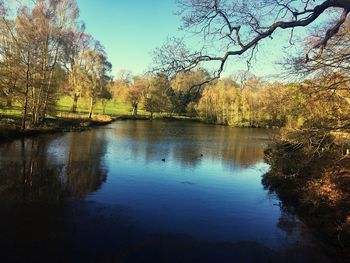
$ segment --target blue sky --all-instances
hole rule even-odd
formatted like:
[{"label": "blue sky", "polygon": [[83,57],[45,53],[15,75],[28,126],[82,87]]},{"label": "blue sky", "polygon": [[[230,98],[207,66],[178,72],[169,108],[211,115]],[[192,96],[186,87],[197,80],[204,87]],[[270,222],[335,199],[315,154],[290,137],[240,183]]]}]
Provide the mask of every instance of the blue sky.
[{"label": "blue sky", "polygon": [[[184,33],[178,30],[181,25],[181,18],[175,15],[176,7],[175,0],[77,0],[80,10],[81,19],[86,23],[86,30],[104,45],[109,58],[113,65],[113,76],[121,69],[126,69],[130,70],[135,74],[141,74],[147,71],[152,61],[151,52],[157,47],[161,46],[168,36],[180,36]],[[275,62],[281,60],[290,50],[287,44],[281,43],[288,43],[286,34],[277,34],[273,40],[265,40],[260,49],[257,58],[257,63],[253,64],[252,72],[259,76],[265,76],[279,73],[281,69]],[[229,62],[223,75],[230,75],[239,70],[246,70],[246,62],[242,59],[233,58]]]},{"label": "blue sky", "polygon": [[152,60],[150,52],[163,43],[168,36],[176,35],[180,24],[180,18],[174,15],[175,7],[174,0],[77,0],[80,10],[80,17],[86,24],[86,30],[102,43],[106,49],[109,59],[113,65],[113,76],[121,69],[129,69],[135,74],[141,74],[147,70]]}]

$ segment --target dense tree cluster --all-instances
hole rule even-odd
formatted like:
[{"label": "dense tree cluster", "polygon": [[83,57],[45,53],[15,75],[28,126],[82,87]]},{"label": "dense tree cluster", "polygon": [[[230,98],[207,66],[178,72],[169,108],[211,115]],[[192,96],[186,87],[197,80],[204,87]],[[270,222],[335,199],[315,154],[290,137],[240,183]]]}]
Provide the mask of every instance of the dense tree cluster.
[{"label": "dense tree cluster", "polygon": [[179,73],[172,79],[163,74],[152,74],[127,80],[119,79],[115,80],[113,90],[116,97],[125,101],[133,108],[133,114],[136,115],[139,104],[153,117],[153,113],[162,113],[167,115],[176,114],[199,118],[208,123],[245,127],[276,127],[305,128],[309,129],[318,128],[334,129],[345,125],[349,120],[350,109],[348,99],[336,93],[344,94],[348,91],[340,90],[331,90],[323,88],[316,89],[320,84],[325,85],[326,80],[317,75],[315,78],[293,83],[271,82],[266,81],[246,72],[241,72],[235,77],[229,77],[213,81],[205,85],[195,85],[206,77],[206,71],[201,69],[184,73]]},{"label": "dense tree cluster", "polygon": [[283,84],[281,83],[256,83],[243,89],[239,87],[231,80],[220,80],[204,89],[203,95],[196,108],[200,116],[204,119],[210,122],[229,125],[240,126],[271,126],[295,128],[308,128],[306,129],[321,128],[334,129],[343,125],[349,120],[350,108],[348,103],[338,96],[332,96],[329,91],[321,90],[315,93],[314,89],[315,81],[306,81],[302,83]]},{"label": "dense tree cluster", "polygon": [[84,95],[90,99],[90,107],[89,116],[92,116],[94,106],[98,97],[109,97],[105,90],[110,80],[107,73],[112,69],[101,44],[84,31],[84,26],[78,19],[79,11],[75,0],[35,0],[27,4],[21,3],[19,7],[7,6],[3,1],[0,5],[0,96],[10,107],[13,102],[20,103],[22,110],[22,129],[24,130],[29,122],[31,126],[38,126],[43,124],[47,115],[55,111],[56,101],[61,94],[68,94],[75,100],[71,110],[76,111],[78,99]]},{"label": "dense tree cluster", "polygon": [[[350,2],[341,0],[293,1],[278,0],[250,1],[216,0],[195,1],[177,0],[183,24],[182,28],[202,38],[202,43],[193,48],[189,48],[183,39],[169,38],[162,47],[155,49],[154,56],[156,69],[174,78],[179,74],[185,74],[206,65],[214,69],[208,77],[197,83],[198,86],[208,85],[204,90],[202,98],[196,108],[199,115],[211,122],[236,125],[261,125],[267,123],[271,125],[328,129],[339,130],[350,130],[349,110],[350,106],[349,52],[349,18]],[[237,85],[221,79],[227,60],[240,56],[245,59],[249,68],[261,42],[272,40],[278,31],[290,33],[289,44],[297,44],[300,49],[300,55],[287,61],[290,73],[299,77],[292,80],[293,85],[272,85],[276,88],[270,88],[268,83],[263,89],[253,91],[246,88],[240,83],[240,89],[229,88]],[[313,29],[308,31],[310,36],[304,34],[304,42],[296,38],[298,28],[312,26]]]}]

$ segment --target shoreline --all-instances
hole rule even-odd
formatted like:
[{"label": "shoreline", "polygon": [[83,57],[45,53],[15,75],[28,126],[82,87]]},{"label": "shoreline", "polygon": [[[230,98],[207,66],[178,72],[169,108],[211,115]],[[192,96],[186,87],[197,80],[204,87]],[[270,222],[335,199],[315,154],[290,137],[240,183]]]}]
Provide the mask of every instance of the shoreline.
[{"label": "shoreline", "polygon": [[58,117],[48,118],[47,123],[44,127],[30,128],[22,132],[19,127],[19,120],[17,117],[9,115],[2,115],[2,119],[10,119],[14,122],[18,122],[15,124],[2,124],[2,120],[0,118],[0,144],[18,139],[42,135],[69,132],[79,132],[88,130],[97,127],[107,125],[115,121],[125,121],[129,120],[142,121],[164,121],[171,122],[176,121],[194,123],[201,123],[209,125],[241,128],[264,129],[275,129],[278,127],[258,127],[254,126],[250,127],[231,126],[222,124],[210,123],[198,118],[183,116],[157,116],[153,118],[146,115],[140,115],[136,116],[130,115],[121,115],[115,116],[103,115],[97,115],[90,119],[82,116],[70,117]]},{"label": "shoreline", "polygon": [[349,193],[350,187],[350,155],[341,159],[335,151],[316,158],[308,156],[305,152],[293,151],[280,144],[277,143],[265,151],[265,161],[272,166],[270,171],[265,174],[262,179],[262,183],[266,189],[276,194],[284,207],[293,209],[299,217],[312,232],[319,241],[330,256],[334,257],[336,262],[346,262],[350,256],[350,215],[348,214],[350,206],[350,197]]},{"label": "shoreline", "polygon": [[199,122],[206,123],[204,122],[198,118],[194,118],[185,116],[158,116],[151,118],[150,116],[144,115],[139,115],[135,116],[131,115],[122,115],[112,118],[115,120],[123,120],[121,121],[128,120],[137,120],[156,121],[174,121],[193,122]]},{"label": "shoreline", "polygon": [[49,125],[43,127],[28,129],[22,132],[19,127],[13,126],[0,126],[0,143],[10,142],[14,140],[48,134],[62,133],[69,132],[79,132],[88,130],[93,128],[102,126],[107,125],[113,122],[115,120],[112,118],[97,119],[75,118],[55,118],[50,120]]},{"label": "shoreline", "polygon": [[122,115],[112,118],[115,120],[123,120],[121,121],[130,120],[135,120],[156,121],[179,121],[183,122],[200,123],[208,125],[217,126],[229,127],[234,128],[239,128],[246,129],[244,128],[253,129],[270,129],[272,130],[281,129],[281,127],[275,126],[247,126],[241,125],[243,126],[237,126],[224,124],[209,122],[197,117],[191,117],[178,115],[176,116],[158,116],[151,118],[150,116],[144,115],[133,116],[131,115]]},{"label": "shoreline", "polygon": [[157,121],[161,120],[166,121],[173,121],[196,122],[202,122],[198,119],[194,119],[182,117],[157,117],[152,119],[148,116],[141,115],[137,116],[128,115],[112,116],[95,116],[91,119],[86,118],[82,117],[62,117],[48,118],[48,123],[45,127],[31,128],[24,130],[26,131],[21,131],[19,127],[19,119],[15,117],[7,115],[6,117],[11,119],[18,123],[14,125],[4,124],[1,125],[1,119],[0,122],[0,143],[10,142],[14,140],[48,134],[62,133],[69,132],[79,132],[89,130],[98,127],[110,124],[116,121],[123,121],[132,120]]}]

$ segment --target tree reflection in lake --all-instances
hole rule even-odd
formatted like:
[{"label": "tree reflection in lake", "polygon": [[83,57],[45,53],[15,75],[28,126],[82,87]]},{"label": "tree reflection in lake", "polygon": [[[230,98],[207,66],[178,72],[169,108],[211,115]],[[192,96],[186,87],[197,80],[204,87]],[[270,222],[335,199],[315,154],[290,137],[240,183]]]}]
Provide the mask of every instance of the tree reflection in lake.
[{"label": "tree reflection in lake", "polygon": [[314,262],[328,262],[307,233],[295,216],[275,205],[279,201],[268,195],[268,191],[261,185],[261,176],[269,167],[263,163],[263,149],[269,138],[271,131],[256,129],[237,129],[197,123],[126,121],[84,132],[40,136],[0,145],[0,262],[7,262]]},{"label": "tree reflection in lake", "polygon": [[67,180],[67,191],[69,196],[83,196],[96,191],[101,187],[102,183],[106,181],[108,172],[107,168],[103,163],[103,159],[106,152],[107,144],[105,133],[101,132],[97,135],[97,131],[95,130],[85,134],[87,136],[82,136],[77,133],[71,133],[69,137],[69,152],[67,153],[68,159],[65,173]]},{"label": "tree reflection in lake", "polygon": [[263,159],[263,147],[275,132],[261,129],[243,129],[201,124],[189,124],[185,125],[180,122],[169,122],[153,121],[155,122],[141,121],[136,122],[130,121],[126,121],[121,125],[116,125],[114,131],[116,138],[122,139],[130,145],[131,151],[134,157],[140,156],[144,156],[146,162],[161,160],[170,158],[184,166],[197,166],[203,159],[210,160],[222,160],[223,165],[229,168],[246,167],[253,165],[259,162]]},{"label": "tree reflection in lake", "polygon": [[1,200],[23,201],[27,202],[34,201],[56,202],[71,197],[79,197],[98,190],[107,177],[107,171],[103,164],[103,159],[106,149],[106,140],[103,133],[96,134],[96,130],[82,135],[78,133],[70,133],[64,136],[47,136],[35,137],[28,139],[19,140],[3,145],[0,149],[0,196]]}]

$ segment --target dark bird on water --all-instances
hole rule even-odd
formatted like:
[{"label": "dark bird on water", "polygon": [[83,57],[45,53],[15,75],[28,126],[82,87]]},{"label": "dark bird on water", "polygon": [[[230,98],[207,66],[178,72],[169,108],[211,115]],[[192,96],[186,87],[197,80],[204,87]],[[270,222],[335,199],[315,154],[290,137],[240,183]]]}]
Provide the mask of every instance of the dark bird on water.
[{"label": "dark bird on water", "polygon": [[164,162],[167,160],[163,159],[161,160]]},{"label": "dark bird on water", "polygon": [[199,156],[203,157],[205,155],[202,154]]}]

